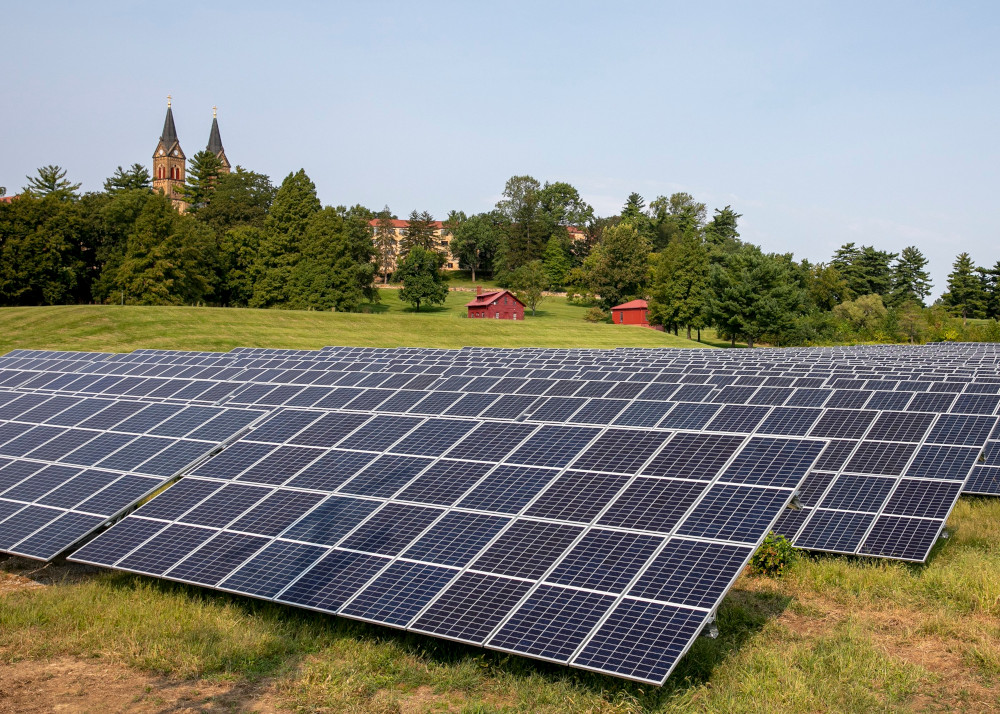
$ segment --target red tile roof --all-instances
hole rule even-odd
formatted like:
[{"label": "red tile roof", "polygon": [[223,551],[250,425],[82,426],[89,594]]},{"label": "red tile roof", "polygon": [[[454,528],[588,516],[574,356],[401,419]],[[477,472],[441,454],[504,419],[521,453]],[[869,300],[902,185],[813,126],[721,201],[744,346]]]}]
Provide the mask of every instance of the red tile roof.
[{"label": "red tile roof", "polygon": [[478,296],[472,301],[466,304],[467,307],[480,307],[487,306],[492,302],[505,294],[509,294],[514,300],[523,306],[525,304],[519,300],[508,290],[499,290],[495,291],[485,292]]},{"label": "red tile roof", "polygon": [[[409,227],[409,220],[391,219],[392,227],[397,229]],[[440,229],[443,228],[443,221],[433,221],[431,225],[436,229]],[[369,221],[369,226],[376,227],[378,224],[378,219],[373,219]]]},{"label": "red tile roof", "polygon": [[12,202],[15,197],[16,196],[10,195],[12,196],[0,196],[0,202],[4,202],[8,203]]},{"label": "red tile roof", "polygon": [[646,300],[636,299],[614,307],[611,309],[613,310],[647,309],[648,305]]}]

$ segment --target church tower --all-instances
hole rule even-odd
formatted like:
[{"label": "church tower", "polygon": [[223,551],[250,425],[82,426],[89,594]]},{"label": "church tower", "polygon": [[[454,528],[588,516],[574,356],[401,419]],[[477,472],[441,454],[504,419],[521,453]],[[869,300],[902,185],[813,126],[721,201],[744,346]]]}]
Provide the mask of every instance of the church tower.
[{"label": "church tower", "polygon": [[221,164],[219,172],[222,174],[229,174],[231,170],[231,166],[225,154],[222,142],[217,119],[217,107],[213,106],[213,120],[208,143],[206,149],[217,157]]},{"label": "church tower", "polygon": [[171,107],[171,98],[168,94],[167,110],[162,133],[153,156],[153,188],[170,198],[176,208],[182,212],[186,209],[187,205],[182,199],[181,189],[185,183],[186,165],[186,157],[181,148],[178,140]]}]

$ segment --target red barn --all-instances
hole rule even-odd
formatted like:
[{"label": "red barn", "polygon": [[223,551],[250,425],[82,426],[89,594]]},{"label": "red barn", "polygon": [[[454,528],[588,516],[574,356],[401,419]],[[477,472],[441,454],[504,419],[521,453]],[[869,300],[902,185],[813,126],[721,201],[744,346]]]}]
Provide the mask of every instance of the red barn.
[{"label": "red barn", "polygon": [[612,316],[614,324],[619,324],[640,325],[649,327],[647,316],[648,310],[648,305],[646,300],[636,299],[612,308]]},{"label": "red barn", "polygon": [[483,292],[481,287],[477,287],[477,298],[467,304],[468,318],[508,319],[513,320],[524,320],[525,305],[508,290],[502,290]]}]

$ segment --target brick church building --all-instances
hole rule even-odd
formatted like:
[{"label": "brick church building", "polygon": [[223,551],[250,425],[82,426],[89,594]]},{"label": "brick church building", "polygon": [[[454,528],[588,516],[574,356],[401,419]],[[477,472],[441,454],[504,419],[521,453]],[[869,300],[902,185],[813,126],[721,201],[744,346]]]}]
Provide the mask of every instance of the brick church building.
[{"label": "brick church building", "polygon": [[[168,95],[166,115],[162,132],[153,155],[153,188],[170,198],[175,208],[182,213],[186,210],[187,204],[183,199],[182,189],[186,178],[186,157],[180,145],[172,112],[171,99]],[[220,172],[228,174],[231,168],[222,143],[217,117],[217,110],[213,106],[213,119],[209,139],[206,150],[214,154],[221,163]]]}]

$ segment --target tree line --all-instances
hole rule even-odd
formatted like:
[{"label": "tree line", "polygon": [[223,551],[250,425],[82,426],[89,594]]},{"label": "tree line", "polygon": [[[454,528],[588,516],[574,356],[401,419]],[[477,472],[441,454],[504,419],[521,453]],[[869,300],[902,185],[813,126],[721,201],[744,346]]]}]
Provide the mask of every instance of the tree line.
[{"label": "tree line", "polygon": [[683,191],[648,201],[633,192],[616,216],[600,217],[569,182],[541,182],[530,176],[511,176],[493,210],[471,215],[452,210],[442,222],[443,236],[429,211],[411,211],[403,236],[397,234],[392,210],[323,205],[304,169],[290,174],[276,187],[267,176],[239,167],[227,175],[211,151],[194,155],[181,193],[187,209],[179,213],[167,198],[152,190],[149,170],[139,164],[117,169],[100,192],[82,193],[59,166],[41,167],[14,201],[0,203],[0,304],[31,305],[70,303],[181,304],[357,311],[379,299],[378,283],[401,282],[400,298],[416,306],[442,303],[447,295],[444,240],[462,268],[516,290],[532,311],[548,291],[567,291],[571,299],[601,311],[635,298],[648,298],[650,322],[689,335],[711,325],[726,340],[800,345],[835,341],[925,339],[949,316],[968,319],[1000,317],[1000,260],[991,268],[978,267],[966,252],[957,257],[944,294],[930,309],[926,303],[932,289],[925,256],[913,245],[896,254],[848,242],[821,264],[768,252],[739,238],[740,215],[730,205],[712,210]]}]

